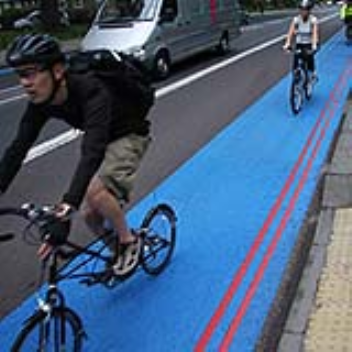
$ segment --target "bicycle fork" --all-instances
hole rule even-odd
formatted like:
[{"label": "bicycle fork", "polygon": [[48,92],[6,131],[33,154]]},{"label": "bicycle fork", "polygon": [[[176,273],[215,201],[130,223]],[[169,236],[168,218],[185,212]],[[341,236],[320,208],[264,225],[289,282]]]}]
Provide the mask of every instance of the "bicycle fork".
[{"label": "bicycle fork", "polygon": [[68,336],[67,333],[68,319],[72,325],[72,322],[75,329],[72,333],[74,334],[74,338],[83,339],[87,338],[81,318],[71,309],[66,306],[63,294],[57,289],[56,285],[49,286],[45,300],[39,296],[37,298],[38,306],[38,310],[26,321],[25,325],[31,325],[33,321],[43,321],[40,325],[38,333],[39,351],[47,351],[48,349],[56,351],[60,351],[65,350]]}]

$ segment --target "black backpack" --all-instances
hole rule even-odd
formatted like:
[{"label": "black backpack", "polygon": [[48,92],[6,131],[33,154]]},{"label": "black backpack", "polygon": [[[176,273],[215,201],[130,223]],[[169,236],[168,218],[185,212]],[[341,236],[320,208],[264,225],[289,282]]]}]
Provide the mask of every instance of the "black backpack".
[{"label": "black backpack", "polygon": [[77,74],[91,72],[103,82],[113,94],[116,98],[117,103],[122,114],[136,118],[144,119],[146,115],[155,102],[155,90],[152,84],[152,79],[150,74],[141,62],[131,56],[121,53],[116,57],[108,50],[101,49],[92,51],[81,52],[81,51],[69,54],[67,58],[68,71]]}]

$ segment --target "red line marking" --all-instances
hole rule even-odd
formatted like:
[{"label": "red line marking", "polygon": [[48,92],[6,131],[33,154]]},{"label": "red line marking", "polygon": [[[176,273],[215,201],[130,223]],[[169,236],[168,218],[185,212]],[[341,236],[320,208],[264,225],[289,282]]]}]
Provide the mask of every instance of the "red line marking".
[{"label": "red line marking", "polygon": [[242,263],[238,271],[236,272],[230,285],[224,296],[199,339],[195,347],[195,352],[200,352],[204,351],[212,336],[231,302],[233,297],[236,292],[257,252],[280,208],[282,203],[286,196],[292,184],[312,142],[330,106],[331,102],[335,101],[335,94],[341,81],[341,78],[345,72],[343,72],[338,80],[329,96],[329,98],[312,130],[304,147],[298,159],[284,185],[279,195],[269,213],[264,223],[252,245],[246,257]]},{"label": "red line marking", "polygon": [[[242,302],[237,313],[231,323],[220,346],[219,350],[223,352],[228,351],[234,336],[246,312],[259,285],[279,241],[280,240],[296,204],[298,198],[307,180],[310,171],[322,141],[326,133],[326,129],[331,121],[327,120],[316,144],[301,177],[292,197],[291,198],[278,227],[273,238],[253,279],[243,301]],[[330,112],[329,119],[334,111],[334,109]]]},{"label": "red line marking", "polygon": [[241,304],[237,313],[231,323],[220,346],[220,351],[224,352],[228,350],[235,334],[245,314],[258,287],[278,243],[281,238],[290,216],[294,209],[297,200],[306,182],[318,151],[320,147],[332,118],[336,112],[338,105],[338,101],[335,97],[344,86],[350,73],[350,69],[343,71],[342,77],[341,75],[333,92],[332,99],[328,101],[329,107],[329,114],[327,119],[314,148],[293,195],[291,198],[278,227],[272,240],[264,256],[261,264],[247,291],[244,299]]}]

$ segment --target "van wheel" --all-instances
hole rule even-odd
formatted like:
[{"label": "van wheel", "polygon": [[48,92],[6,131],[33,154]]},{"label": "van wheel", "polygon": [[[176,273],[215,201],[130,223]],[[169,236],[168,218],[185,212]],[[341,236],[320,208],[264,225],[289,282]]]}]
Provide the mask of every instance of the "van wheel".
[{"label": "van wheel", "polygon": [[230,50],[230,43],[229,36],[227,33],[223,33],[218,44],[216,48],[218,53],[221,55],[223,55],[227,54]]},{"label": "van wheel", "polygon": [[155,57],[154,64],[154,70],[153,68],[155,78],[160,80],[165,79],[170,75],[171,65],[170,59],[167,53],[165,52],[161,52]]}]

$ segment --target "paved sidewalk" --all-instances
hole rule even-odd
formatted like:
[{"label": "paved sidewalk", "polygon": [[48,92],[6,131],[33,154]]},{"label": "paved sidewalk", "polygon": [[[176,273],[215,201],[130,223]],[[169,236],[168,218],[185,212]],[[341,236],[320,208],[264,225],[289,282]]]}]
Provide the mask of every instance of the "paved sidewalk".
[{"label": "paved sidewalk", "polygon": [[346,113],[330,163],[327,167],[323,183],[322,200],[318,224],[309,257],[296,294],[296,298],[291,309],[278,350],[280,352],[347,352],[352,351],[352,100],[350,99],[346,106]]}]

